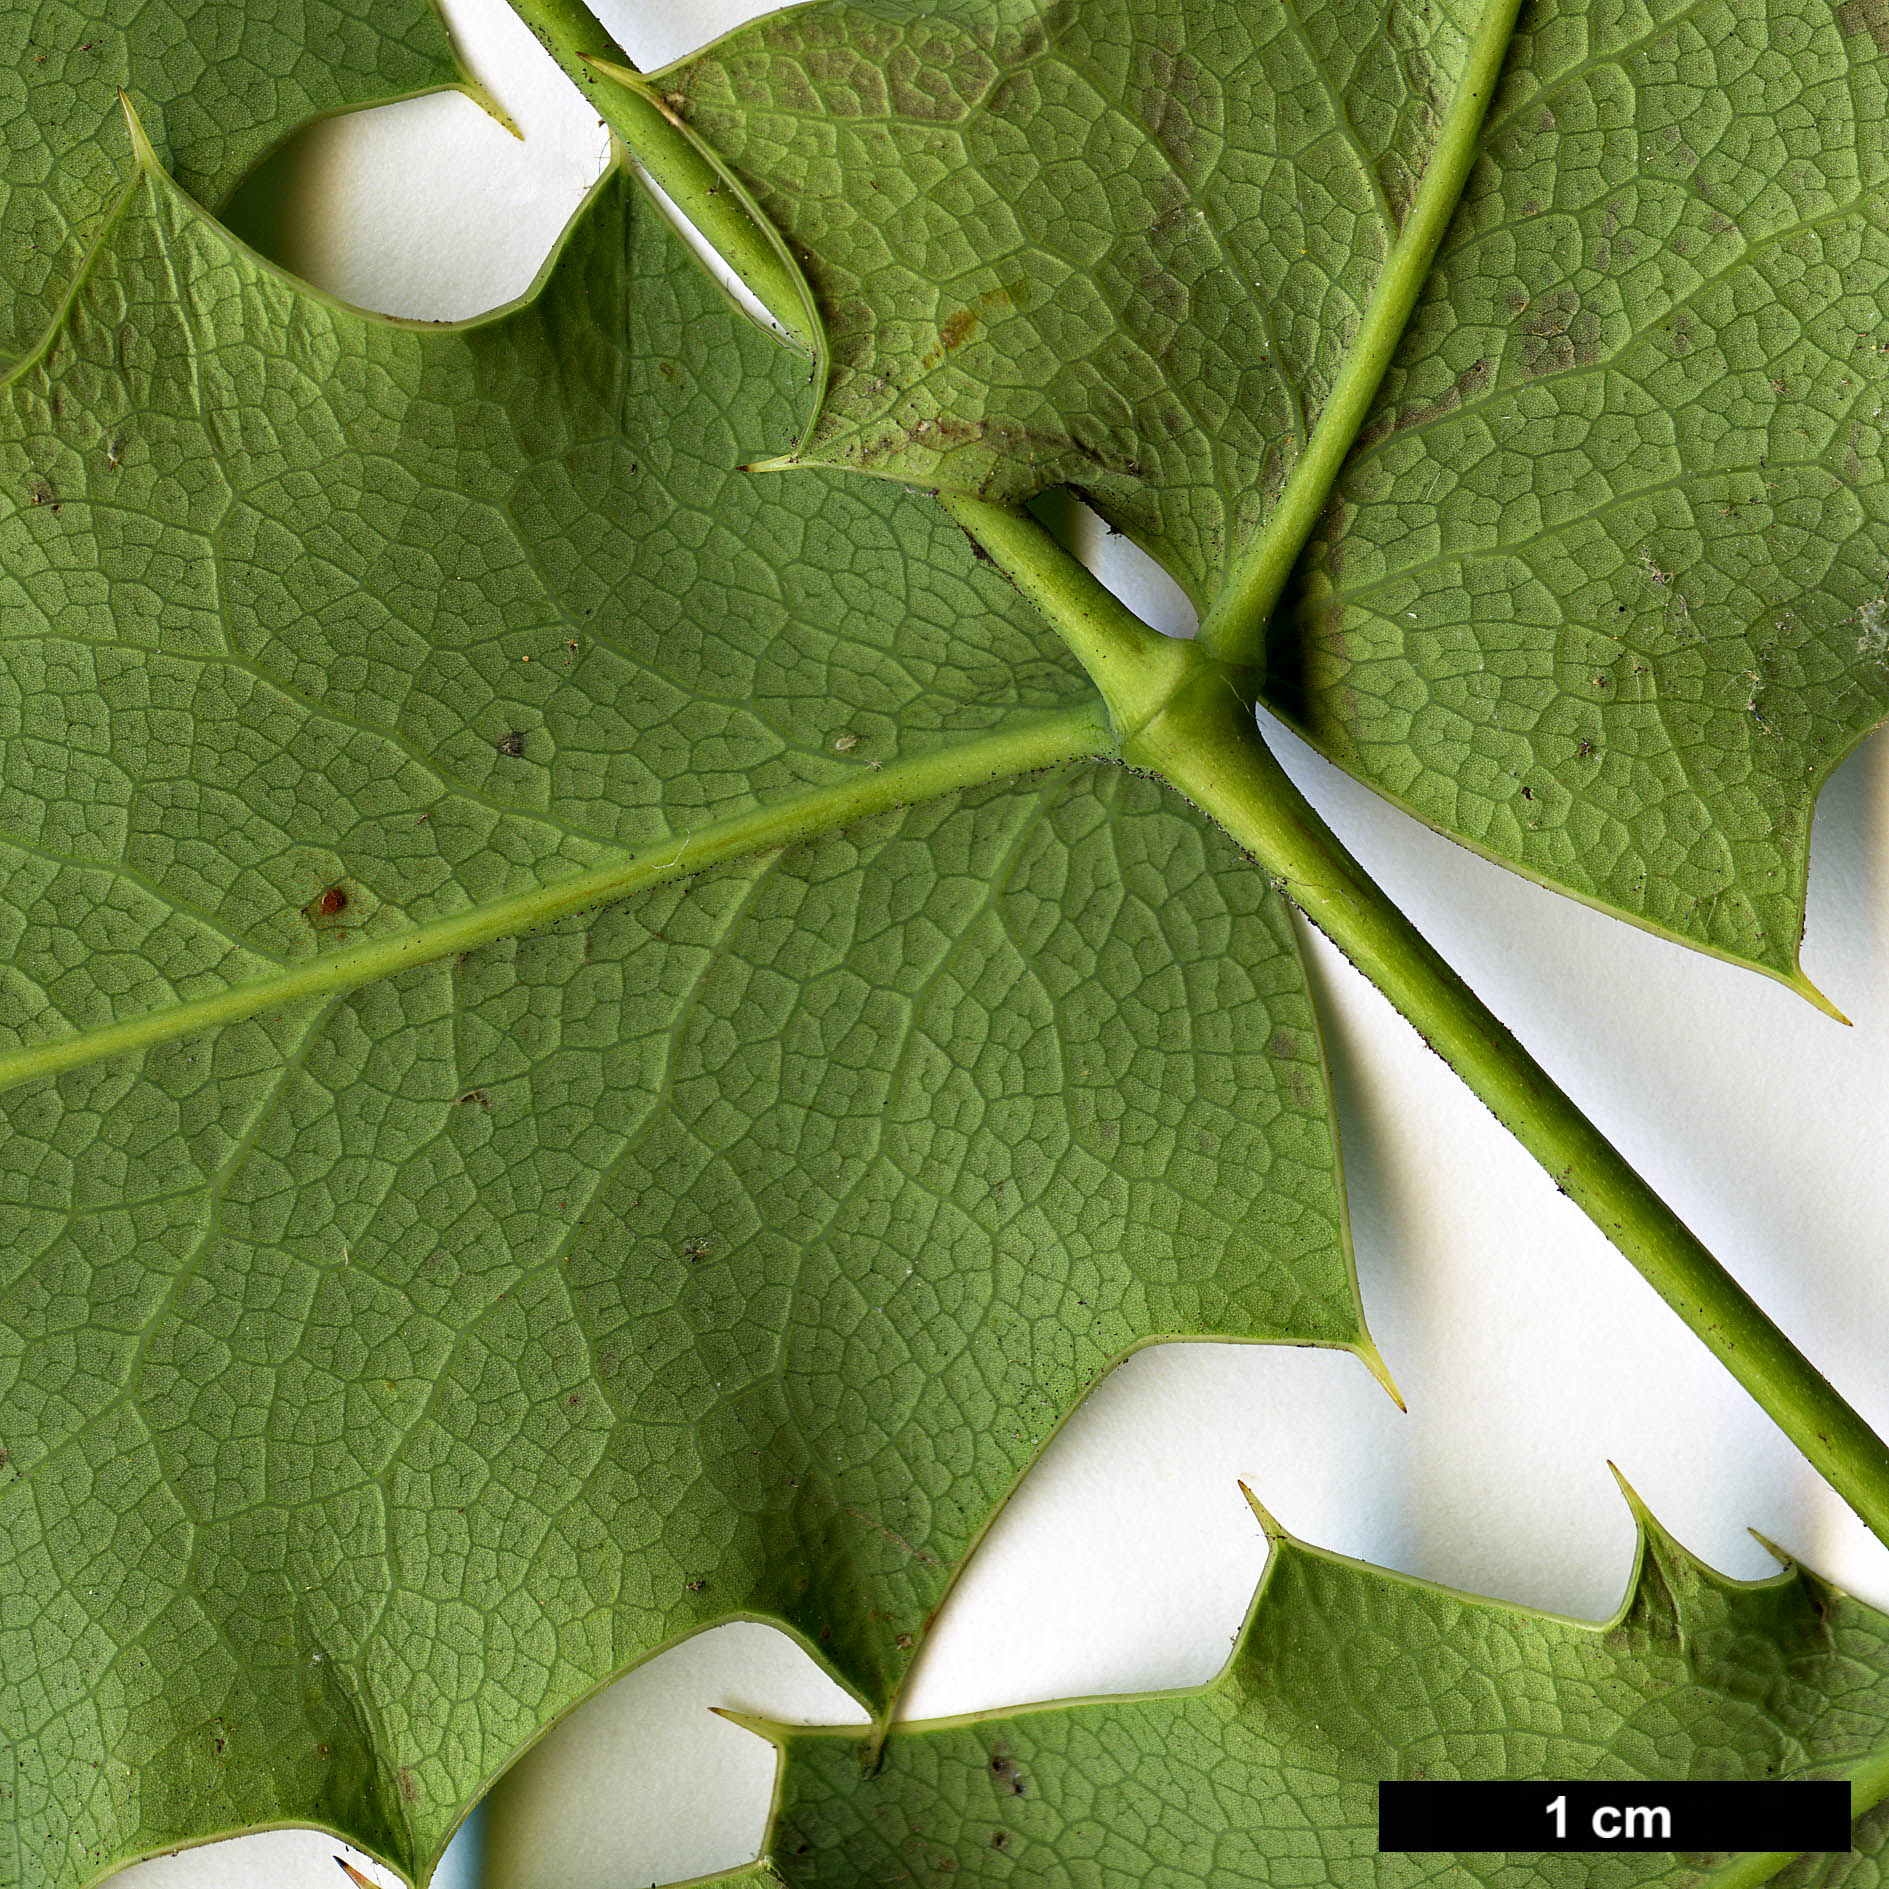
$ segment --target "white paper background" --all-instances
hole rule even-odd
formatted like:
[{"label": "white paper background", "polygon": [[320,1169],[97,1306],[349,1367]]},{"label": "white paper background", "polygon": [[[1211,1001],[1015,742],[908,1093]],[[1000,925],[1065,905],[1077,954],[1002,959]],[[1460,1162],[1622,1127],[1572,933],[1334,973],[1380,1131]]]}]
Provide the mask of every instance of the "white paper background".
[{"label": "white paper background", "polygon": [[[1313,935],[1311,965],[1328,1022],[1367,1315],[1411,1408],[1400,1416],[1358,1363],[1337,1353],[1181,1344],[1141,1354],[1094,1392],[993,1530],[940,1620],[908,1698],[913,1717],[1056,1696],[1198,1683],[1223,1662],[1263,1564],[1263,1541],[1235,1486],[1244,1477],[1286,1526],[1311,1541],[1477,1591],[1594,1618],[1614,1609],[1628,1571],[1633,1527],[1605,1465],[1610,1457],[1672,1530],[1727,1572],[1755,1578],[1774,1566],[1745,1530],[1754,1526],[1866,1598],[1889,1606],[1889,1558],[1629,1269],[1369,987]],[[1277,733],[1287,767],[1370,870],[1869,1420],[1889,1429],[1889,809],[1889,746],[1868,743],[1826,789],[1815,828],[1806,969],[1855,1022],[1845,1031],[1767,980],[1685,952],[1542,891],[1422,830]],[[449,9],[466,60],[525,133],[522,143],[463,96],[435,97],[321,126],[296,148],[297,267],[348,299],[403,315],[463,318],[522,293],[602,159],[597,123],[498,0],[454,0]],[[661,1657],[572,1715],[504,1780],[435,1880],[444,1889],[625,1889],[731,1866],[757,1853],[772,1781],[772,1749],[708,1712],[713,1704],[813,1720],[857,1715],[790,1641],[749,1624],[714,1631]],[[282,1831],[155,1861],[114,1879],[121,1889],[334,1889],[333,1839]],[[733,0],[618,1],[604,19],[647,68],[766,8]],[[1103,570],[1166,628],[1187,627],[1178,595],[1114,543]]]}]

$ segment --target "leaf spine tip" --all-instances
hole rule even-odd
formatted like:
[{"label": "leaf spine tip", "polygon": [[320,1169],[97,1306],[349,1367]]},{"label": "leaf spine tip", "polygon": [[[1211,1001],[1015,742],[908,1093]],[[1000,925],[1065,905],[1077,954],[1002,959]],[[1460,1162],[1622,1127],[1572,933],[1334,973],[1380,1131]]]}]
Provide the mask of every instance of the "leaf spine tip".
[{"label": "leaf spine tip", "polygon": [[1377,1345],[1368,1332],[1363,1332],[1354,1352],[1371,1372],[1401,1412],[1408,1415],[1408,1405]]},{"label": "leaf spine tip", "polygon": [[1759,1530],[1753,1527],[1746,1530],[1780,1565],[1781,1569],[1788,1572],[1798,1565],[1796,1558]]},{"label": "leaf spine tip", "polygon": [[1288,1539],[1288,1533],[1263,1505],[1249,1485],[1242,1478],[1238,1485],[1242,1494],[1259,1522],[1270,1546],[1278,1544]]},{"label": "leaf spine tip", "polygon": [[783,1742],[787,1729],[784,1725],[763,1715],[719,1706],[710,1706],[706,1709],[717,1717],[777,1745]]},{"label": "leaf spine tip", "polygon": [[1636,1525],[1642,1533],[1655,1533],[1662,1532],[1655,1517],[1614,1462],[1608,1458],[1606,1466],[1614,1478],[1627,1503]]},{"label": "leaf spine tip", "polygon": [[1803,971],[1800,964],[1785,981],[1815,1008],[1846,1028],[1854,1027],[1852,1021]]},{"label": "leaf spine tip", "polygon": [[624,58],[613,58],[591,53],[578,53],[582,63],[593,70],[635,90],[654,95],[643,74]]},{"label": "leaf spine tip", "polygon": [[134,160],[140,168],[153,171],[161,170],[162,166],[143,126],[139,114],[128,93],[122,86],[117,89],[118,100],[126,121]]}]

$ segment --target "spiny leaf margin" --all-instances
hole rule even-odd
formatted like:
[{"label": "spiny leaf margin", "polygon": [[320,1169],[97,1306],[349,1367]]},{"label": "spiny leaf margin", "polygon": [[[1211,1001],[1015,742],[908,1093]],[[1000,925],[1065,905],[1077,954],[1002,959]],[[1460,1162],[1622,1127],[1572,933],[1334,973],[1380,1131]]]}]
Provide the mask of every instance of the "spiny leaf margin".
[{"label": "spiny leaf margin", "polygon": [[[791,1889],[836,1889],[896,1873],[913,1884],[1017,1884],[1094,1889],[1232,1889],[1290,1879],[1394,1888],[1433,1880],[1440,1865],[1486,1889],[1616,1889],[1651,1881],[1697,1889],[1728,1879],[1724,1855],[1457,1854],[1449,1858],[1377,1853],[1376,1786],[1380,1779],[1856,1776],[1859,1814],[1889,1790],[1889,1757],[1881,1730],[1889,1700],[1889,1620],[1786,1557],[1780,1574],[1750,1583],[1722,1577],[1667,1535],[1628,1491],[1639,1533],[1627,1595],[1610,1621],[1580,1621],[1469,1595],[1313,1548],[1266,1521],[1272,1553],[1232,1661],[1218,1678],[1196,1692],[1070,1702],[901,1727],[877,1766],[862,1763],[857,1733],[751,1725],[779,1743],[784,1759],[768,1856]],[[1796,1888],[1876,1877],[1851,1873],[1852,1856],[1802,1859],[1777,1879]],[[1872,1860],[1889,1834],[1879,1813],[1858,1823],[1857,1844]]]},{"label": "spiny leaf margin", "polygon": [[[961,1554],[1087,1384],[1131,1346],[1172,1332],[1291,1338],[1363,1349],[1316,1029],[1283,908],[1218,835],[1146,783],[1108,772],[965,793],[561,927],[26,1085],[13,1092],[0,1521],[23,1623],[4,1652],[14,1831],[68,1883],[147,1851],[272,1821],[316,1822],[417,1873],[480,1787],[548,1717],[680,1633],[732,1611],[779,1621],[882,1709]],[[1086,691],[1029,617],[932,508],[892,488],[731,480],[725,412],[619,435],[638,402],[674,403],[719,366],[754,398],[735,433],[780,421],[796,369],[725,313],[694,263],[606,183],[537,301],[498,320],[434,335],[338,309],[241,252],[147,162],[47,344],[10,380],[11,439],[39,487],[2,517],[15,700],[41,827],[12,837],[15,960],[80,1025],[328,951],[337,928],[379,937],[716,810],[927,753]],[[717,589],[835,509],[834,549],[891,539],[911,568],[851,584],[844,556],[809,558],[761,602]],[[812,1449],[843,1433],[853,1353],[886,1372],[916,1456]],[[798,1382],[769,1377],[796,1265],[818,1260]],[[807,661],[853,690],[843,742],[804,724]],[[642,793],[606,795],[586,769],[607,718],[645,731],[604,757],[641,768]],[[952,1260],[941,1281],[900,1282],[885,1228],[918,1226]],[[639,617],[601,567],[640,536],[663,552]],[[946,639],[915,645],[907,612],[926,591],[954,600]],[[186,765],[167,801],[145,763],[177,754],[235,757],[229,778]],[[837,1165],[826,1209],[804,1193],[811,1134]],[[749,673],[728,687],[731,659],[781,676],[775,727]],[[807,601],[818,582],[843,590],[846,645]],[[480,598],[427,575],[476,550]],[[644,299],[645,346],[623,367],[624,312]],[[293,507],[295,534],[274,537],[259,492]],[[195,846],[179,807],[223,834],[230,848]],[[740,529],[697,534],[740,491]]]}]

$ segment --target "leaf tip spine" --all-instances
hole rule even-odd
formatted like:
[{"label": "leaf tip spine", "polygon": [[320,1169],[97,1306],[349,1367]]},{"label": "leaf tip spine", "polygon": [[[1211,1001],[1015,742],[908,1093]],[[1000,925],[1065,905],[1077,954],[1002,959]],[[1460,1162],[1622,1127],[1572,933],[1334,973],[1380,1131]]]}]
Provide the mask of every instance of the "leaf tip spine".
[{"label": "leaf tip spine", "polygon": [[1289,1534],[1271,1513],[1265,1508],[1249,1485],[1242,1478],[1237,1485],[1259,1523],[1271,1548],[1290,1539]]},{"label": "leaf tip spine", "polygon": [[714,1715],[777,1746],[783,1745],[789,1728],[781,1722],[771,1719],[764,1715],[721,1706],[708,1706],[708,1710]]},{"label": "leaf tip spine", "polygon": [[1800,966],[1794,966],[1790,975],[1783,980],[1789,987],[1805,999],[1815,1008],[1845,1028],[1854,1027],[1851,1019],[1805,974]]},{"label": "leaf tip spine", "polygon": [[624,55],[610,56],[589,52],[579,52],[576,56],[583,65],[648,98],[675,124],[681,122],[640,70]]},{"label": "leaf tip spine", "polygon": [[527,142],[524,130],[496,96],[483,84],[470,77],[463,79],[455,89],[520,144]]},{"label": "leaf tip spine", "polygon": [[1782,1570],[1789,1572],[1798,1565],[1796,1558],[1755,1527],[1749,1527],[1747,1531],[1774,1559],[1778,1561]]},{"label": "leaf tip spine", "polygon": [[1643,1534],[1659,1531],[1659,1524],[1646,1504],[1613,1461],[1609,1458],[1605,1465],[1614,1478],[1627,1504],[1638,1529]]},{"label": "leaf tip spine", "polygon": [[1363,1331],[1352,1350],[1383,1388],[1402,1414],[1408,1414],[1408,1405],[1375,1341],[1368,1331]]},{"label": "leaf tip spine", "polygon": [[118,87],[117,97],[127,125],[134,161],[141,170],[161,172],[163,168],[142,123],[139,113],[125,88]]}]

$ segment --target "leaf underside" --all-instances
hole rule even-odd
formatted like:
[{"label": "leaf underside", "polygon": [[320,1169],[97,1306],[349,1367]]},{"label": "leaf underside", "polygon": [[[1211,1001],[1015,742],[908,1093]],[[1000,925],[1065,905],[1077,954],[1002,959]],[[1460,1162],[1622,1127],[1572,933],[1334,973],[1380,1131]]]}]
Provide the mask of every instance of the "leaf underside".
[{"label": "leaf underside", "polygon": [[1787,0],[1593,9],[1546,0],[1527,15],[1451,239],[1274,637],[1274,696],[1339,764],[1440,827],[1536,877],[1722,954],[1788,977],[1797,967],[1814,796],[1833,765],[1889,711],[1889,486],[1882,407],[1889,396],[1889,25],[1879,7]]},{"label": "leaf underside", "polygon": [[[1112,1360],[1153,1337],[1188,1334],[1362,1344],[1317,1027],[1284,907],[1215,829],[1145,780],[1091,764],[939,799],[511,941],[9,1091],[0,1158],[0,1884],[84,1884],[127,1856],[264,1822],[314,1821],[422,1874],[478,1791],[545,1722],[671,1638],[734,1613],[783,1622],[881,1712],[960,1560],[1050,1433]],[[601,187],[536,301],[498,321],[441,334],[361,317],[300,289],[241,250],[153,170],[130,185],[66,317],[6,389],[0,451],[2,1010],[13,1042],[58,1039],[551,881],[702,819],[828,786],[1087,694],[1046,631],[933,507],[887,483],[733,470],[789,433],[804,371],[745,325],[620,176]]]},{"label": "leaf underside", "polygon": [[[558,1712],[669,1640],[732,1613],[784,1624],[882,1715],[955,1571],[1013,1482],[1108,1363],[1148,1339],[1191,1333],[1363,1347],[1322,1056],[1287,914],[1218,832],[1143,780],[1090,764],[929,800],[509,941],[10,1091],[0,1155],[0,1887],[85,1884],[129,1856],[266,1822],[318,1822],[420,1876],[482,1785]],[[152,168],[124,184],[115,124],[92,92],[124,81],[183,181],[214,197],[297,119],[451,76],[431,16],[289,0],[245,10],[237,54],[174,6],[83,42],[57,9],[23,22],[24,106],[0,91],[0,356],[43,338],[0,390],[0,1024],[8,1047],[53,1042],[520,897],[659,841],[1093,699],[1046,629],[922,500],[834,466],[1013,499],[1072,484],[1210,603],[1283,485],[1362,321],[1461,69],[1470,16],[1447,5],[819,4],[749,26],[659,81],[782,222],[828,316],[835,373],[791,478],[735,470],[795,445],[805,371],[739,322],[619,176],[602,185],[539,296],[503,319],[435,334],[346,312],[256,262]],[[1469,188],[1391,374],[1271,629],[1270,698],[1347,767],[1439,827],[1540,879],[1723,955],[1794,976],[1811,802],[1828,768],[1889,706],[1889,539],[1880,454],[1884,20],[1876,0],[1721,0],[1606,10],[1528,11]],[[1364,1793],[1409,1761],[1452,1774],[1758,1775],[1853,1763],[1882,1737],[1884,1621],[1806,1573],[1728,1584],[1649,1525],[1623,1615],[1600,1628],[1495,1606],[1281,1542],[1235,1665],[1199,1695],[1038,1711],[895,1738],[868,1779],[851,1736],[794,1737],[774,1866],[790,1881],[1418,1881],[1433,1872],[1376,1858]],[[1603,1880],[1580,1870],[1467,1868],[1482,1882]],[[1800,1870],[1803,1882],[1874,1881],[1870,1857]]]},{"label": "leaf underside", "polygon": [[0,154],[0,364],[15,360],[40,336],[77,274],[83,250],[122,187],[125,146],[119,89],[126,91],[161,156],[182,185],[202,201],[217,203],[270,147],[312,115],[365,105],[452,83],[460,76],[442,22],[428,0],[246,0],[238,7],[215,0],[106,0],[104,6],[37,0],[0,9]]},{"label": "leaf underside", "polygon": [[[862,1765],[857,1734],[780,1732],[786,1763],[771,1860],[793,1889],[892,1881],[915,1885],[1024,1884],[1050,1889],[1232,1889],[1239,1885],[1476,1883],[1495,1889],[1619,1889],[1628,1884],[1706,1885],[1723,1854],[1377,1854],[1376,1786],[1383,1779],[1754,1779],[1845,1774],[1879,1751],[1889,1698],[1889,1620],[1795,1564],[1767,1582],[1732,1582],[1698,1561],[1642,1513],[1640,1554],[1623,1608],[1610,1622],[1581,1622],[1462,1594],[1278,1538],[1245,1633],[1222,1676],[1196,1693],[1038,1708],[900,1731],[877,1769]],[[1880,1810],[1857,1824],[1857,1853],[1801,1859],[1775,1880],[1791,1889],[1877,1883],[1887,1829]]]},{"label": "leaf underside", "polygon": [[[1468,187],[1391,372],[1271,629],[1266,699],[1343,767],[1442,830],[1522,872],[1665,934],[1796,983],[1812,806],[1827,772],[1889,709],[1889,500],[1881,409],[1889,384],[1886,18],[1876,0],[1672,0],[1595,8],[1542,0],[1526,8]],[[659,78],[670,99],[753,183],[805,262],[828,317],[836,370],[802,457],[1015,499],[1067,482],[1156,554],[1205,607],[1293,465],[1362,315],[1461,61],[1464,24],[1446,8],[940,0],[920,7],[826,1],[754,22]]]},{"label": "leaf underside", "polygon": [[1285,479],[1358,325],[1462,64],[1473,7],[1329,0],[1298,9],[1233,0],[946,1],[825,0],[763,17],[653,80],[750,183],[805,263],[827,325],[832,361],[828,396],[799,457],[1012,501],[1067,483],[1161,557],[1202,607]]}]

